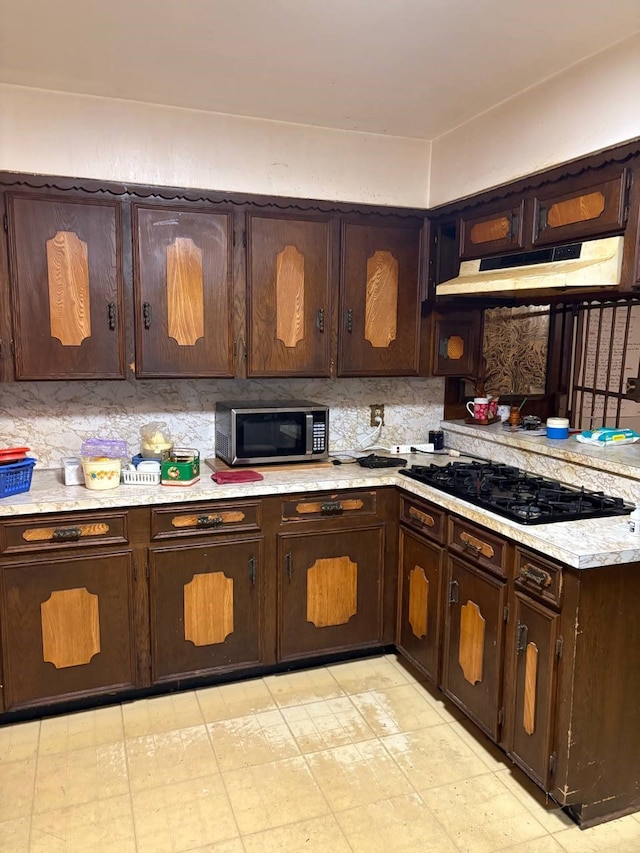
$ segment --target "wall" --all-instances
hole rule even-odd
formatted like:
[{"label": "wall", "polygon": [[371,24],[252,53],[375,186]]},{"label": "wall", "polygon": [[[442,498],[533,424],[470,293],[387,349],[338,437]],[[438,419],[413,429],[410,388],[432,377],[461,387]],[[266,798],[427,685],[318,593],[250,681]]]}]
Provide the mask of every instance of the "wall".
[{"label": "wall", "polygon": [[327,129],[97,97],[55,92],[0,84],[0,169],[133,182],[425,208],[428,196],[430,143],[419,140]]},{"label": "wall", "polygon": [[587,154],[640,136],[640,116],[638,86],[640,78],[640,33],[580,63],[539,85],[523,92],[433,141],[429,206],[435,206]]},{"label": "wall", "polygon": [[330,406],[330,450],[336,451],[356,450],[360,442],[371,435],[369,404],[385,403],[385,422],[379,444],[386,445],[427,441],[428,430],[438,427],[443,415],[443,382],[439,379],[345,379],[337,380],[302,379],[280,380],[195,380],[32,382],[5,384],[0,395],[0,447],[29,446],[41,469],[59,467],[61,456],[78,455],[84,439],[93,436],[126,439],[132,455],[140,451],[140,426],[154,420],[163,420],[168,424],[174,441],[177,445],[196,447],[203,457],[214,455],[214,407],[217,399],[310,399]]}]

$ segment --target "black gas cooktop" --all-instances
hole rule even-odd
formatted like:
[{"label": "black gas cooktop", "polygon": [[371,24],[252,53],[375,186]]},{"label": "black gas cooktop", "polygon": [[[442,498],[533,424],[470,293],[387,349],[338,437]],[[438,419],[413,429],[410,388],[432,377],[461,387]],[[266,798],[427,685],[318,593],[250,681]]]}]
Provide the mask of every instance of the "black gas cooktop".
[{"label": "black gas cooktop", "polygon": [[469,462],[455,462],[444,465],[415,466],[398,472],[420,482],[522,524],[535,524],[622,515],[630,513],[634,507],[621,498],[608,496],[603,493],[570,486],[564,483],[526,472],[513,466],[473,461]]}]

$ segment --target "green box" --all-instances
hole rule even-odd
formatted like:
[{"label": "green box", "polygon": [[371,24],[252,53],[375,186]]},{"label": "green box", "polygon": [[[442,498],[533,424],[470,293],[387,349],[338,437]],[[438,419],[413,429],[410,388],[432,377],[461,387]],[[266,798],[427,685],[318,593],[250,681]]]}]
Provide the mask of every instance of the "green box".
[{"label": "green box", "polygon": [[162,461],[161,466],[161,483],[165,485],[188,486],[198,481],[200,477],[200,460],[199,451],[195,449],[178,447],[172,450],[168,459]]}]

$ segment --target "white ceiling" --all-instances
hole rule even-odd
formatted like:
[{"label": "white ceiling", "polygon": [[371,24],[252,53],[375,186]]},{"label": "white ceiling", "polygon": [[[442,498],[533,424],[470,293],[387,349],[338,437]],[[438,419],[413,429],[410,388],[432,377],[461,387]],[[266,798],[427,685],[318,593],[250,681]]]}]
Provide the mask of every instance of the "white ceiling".
[{"label": "white ceiling", "polygon": [[0,82],[360,131],[433,139],[502,101],[640,30],[640,0],[417,0],[121,0],[0,0]]}]

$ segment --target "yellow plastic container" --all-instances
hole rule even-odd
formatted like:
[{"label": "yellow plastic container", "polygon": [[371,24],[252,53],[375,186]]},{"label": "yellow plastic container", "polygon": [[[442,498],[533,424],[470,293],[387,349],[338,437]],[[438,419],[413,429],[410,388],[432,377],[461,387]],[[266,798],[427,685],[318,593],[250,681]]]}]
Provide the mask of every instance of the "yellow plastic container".
[{"label": "yellow plastic container", "polygon": [[112,489],[118,487],[120,483],[121,469],[121,460],[107,457],[82,457],[82,463],[86,487],[93,490],[103,490]]}]

